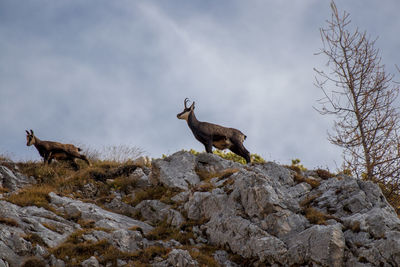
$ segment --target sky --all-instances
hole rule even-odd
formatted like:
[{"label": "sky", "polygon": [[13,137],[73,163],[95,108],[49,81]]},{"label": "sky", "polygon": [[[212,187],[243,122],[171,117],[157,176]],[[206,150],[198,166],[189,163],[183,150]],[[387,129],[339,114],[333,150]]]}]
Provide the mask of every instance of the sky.
[{"label": "sky", "polygon": [[[25,130],[31,128],[40,139],[77,144],[92,149],[123,145],[142,149],[148,156],[157,158],[164,154],[171,154],[182,149],[204,151],[204,146],[196,140],[185,122],[176,118],[176,114],[183,110],[183,100],[187,97],[194,102],[197,119],[239,129],[248,136],[244,144],[250,152],[259,154],[266,160],[286,164],[297,158],[308,168],[335,168],[341,165],[342,150],[327,141],[327,132],[332,129],[334,117],[323,116],[314,110],[323,94],[314,84],[316,74],[313,68],[326,69],[327,58],[316,54],[322,47],[319,30],[330,17],[330,0],[252,0],[248,1],[174,0],[119,1],[93,0],[30,0],[24,1],[0,0],[0,154],[7,155],[15,160],[39,160],[40,156],[34,147],[26,147]],[[400,39],[398,35],[400,27],[400,0],[337,0],[337,7],[350,13],[352,26],[365,30],[373,38],[379,37],[375,45],[380,51],[387,72],[396,74],[395,64],[400,64]]]}]

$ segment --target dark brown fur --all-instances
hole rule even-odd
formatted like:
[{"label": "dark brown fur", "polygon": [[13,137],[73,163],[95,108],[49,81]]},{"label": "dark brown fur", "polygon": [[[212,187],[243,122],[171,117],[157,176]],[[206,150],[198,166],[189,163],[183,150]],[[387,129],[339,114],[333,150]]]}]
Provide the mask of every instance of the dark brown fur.
[{"label": "dark brown fur", "polygon": [[189,99],[186,98],[184,102],[184,110],[176,116],[180,119],[185,119],[187,122],[189,127],[193,133],[196,139],[202,143],[205,147],[207,153],[212,153],[212,146],[222,150],[225,149],[229,149],[236,154],[245,158],[246,162],[250,164],[250,154],[244,146],[243,143],[246,137],[242,132],[236,129],[224,127],[219,125],[206,122],[198,121],[194,113],[194,101],[190,107],[185,106]]}]

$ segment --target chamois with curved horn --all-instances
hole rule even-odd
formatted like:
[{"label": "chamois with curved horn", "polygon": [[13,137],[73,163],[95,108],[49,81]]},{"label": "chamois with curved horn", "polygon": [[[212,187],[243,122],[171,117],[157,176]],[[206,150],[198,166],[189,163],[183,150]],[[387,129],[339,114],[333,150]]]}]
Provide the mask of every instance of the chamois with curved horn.
[{"label": "chamois with curved horn", "polygon": [[186,104],[190,101],[187,97],[184,101],[184,110],[180,113],[176,115],[178,119],[186,120],[190,129],[193,133],[196,139],[202,143],[205,147],[206,153],[212,153],[212,146],[213,146],[220,150],[227,149],[231,150],[234,153],[244,158],[248,164],[250,162],[250,154],[244,146],[243,143],[246,137],[242,132],[238,130],[233,128],[229,128],[214,124],[211,123],[198,121],[195,115],[194,111],[195,105],[194,101],[189,108]]},{"label": "chamois with curved horn", "polygon": [[76,159],[80,159],[85,161],[90,167],[91,164],[85,155],[80,153],[81,149],[71,144],[64,144],[57,142],[47,141],[43,141],[34,135],[33,129],[29,133],[26,129],[27,146],[34,145],[38,151],[42,158],[43,156],[44,164],[50,164],[53,159],[67,161],[69,161],[75,169],[79,169],[77,162],[76,164]]}]

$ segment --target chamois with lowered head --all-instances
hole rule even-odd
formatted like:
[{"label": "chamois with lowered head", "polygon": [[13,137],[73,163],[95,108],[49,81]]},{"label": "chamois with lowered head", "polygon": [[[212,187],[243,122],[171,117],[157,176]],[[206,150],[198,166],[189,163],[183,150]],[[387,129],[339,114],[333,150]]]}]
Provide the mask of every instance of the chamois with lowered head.
[{"label": "chamois with lowered head", "polygon": [[81,149],[71,144],[63,144],[58,142],[46,141],[41,140],[35,136],[33,130],[27,131],[26,129],[27,137],[26,135],[27,141],[27,146],[34,145],[38,151],[41,157],[43,157],[44,164],[50,164],[53,159],[67,161],[69,161],[75,169],[79,169],[77,162],[76,164],[76,159],[80,159],[85,161],[90,167],[91,164],[85,155],[80,153]]},{"label": "chamois with lowered head", "polygon": [[186,120],[190,129],[193,133],[196,139],[202,143],[205,147],[206,153],[212,153],[212,146],[213,146],[220,150],[227,149],[231,150],[234,153],[244,158],[248,164],[250,161],[250,154],[244,146],[243,143],[246,137],[242,132],[238,130],[233,128],[229,128],[214,124],[211,123],[198,121],[194,113],[195,103],[194,101],[189,108],[187,107],[188,97],[184,101],[184,110],[180,113],[176,115],[178,119]]}]

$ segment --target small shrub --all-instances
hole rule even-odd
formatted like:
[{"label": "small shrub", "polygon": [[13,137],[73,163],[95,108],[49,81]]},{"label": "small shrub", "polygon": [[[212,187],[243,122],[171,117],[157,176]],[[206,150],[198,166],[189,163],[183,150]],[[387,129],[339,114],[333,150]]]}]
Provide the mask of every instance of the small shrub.
[{"label": "small shrub", "polygon": [[328,170],[319,169],[315,170],[315,171],[320,178],[325,180],[336,176],[337,175],[330,173]]},{"label": "small shrub", "polygon": [[398,215],[399,219],[400,217],[400,190],[396,188],[399,186],[395,185],[385,184],[378,182],[378,186],[379,186],[382,192],[386,199],[389,203],[395,210]]},{"label": "small shrub", "polygon": [[[224,159],[229,160],[240,163],[244,165],[246,165],[247,164],[245,159],[242,157],[232,152],[228,151],[224,151],[216,149],[216,150],[213,151],[213,154],[217,155]],[[251,162],[254,163],[265,163],[265,161],[260,155],[256,154],[250,154]],[[196,151],[192,149],[189,152],[194,155],[196,156],[200,154],[201,152]],[[163,159],[165,157],[167,156],[163,155]]]},{"label": "small shrub", "polygon": [[[219,156],[227,160],[231,160],[235,162],[241,163],[241,164],[245,165],[247,164],[245,159],[242,157],[232,152],[228,151],[227,152],[220,150],[214,150],[213,153],[214,154]],[[265,163],[265,161],[260,155],[256,154],[250,154],[251,162],[252,163]]]},{"label": "small shrub", "polygon": [[315,224],[326,225],[326,215],[323,213],[311,207],[307,207],[305,211],[305,216],[309,221],[310,223]]},{"label": "small shrub", "polygon": [[287,167],[295,171],[296,172],[306,171],[307,169],[301,164],[300,163],[300,159],[292,159],[292,162],[290,166]]}]

